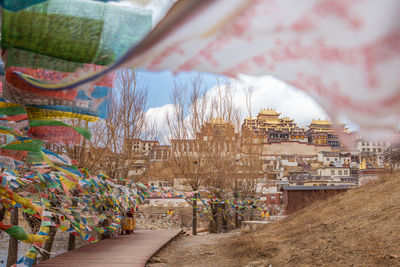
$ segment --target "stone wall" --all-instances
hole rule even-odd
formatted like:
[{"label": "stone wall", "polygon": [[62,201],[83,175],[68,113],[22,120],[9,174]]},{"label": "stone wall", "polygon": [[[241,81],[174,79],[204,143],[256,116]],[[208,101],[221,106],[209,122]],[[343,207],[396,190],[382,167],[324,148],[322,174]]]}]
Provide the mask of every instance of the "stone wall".
[{"label": "stone wall", "polygon": [[330,146],[316,145],[297,142],[283,142],[279,143],[265,144],[263,146],[263,155],[285,155],[289,154],[291,155],[293,154],[309,156],[316,155],[321,151],[332,151],[332,148]]}]

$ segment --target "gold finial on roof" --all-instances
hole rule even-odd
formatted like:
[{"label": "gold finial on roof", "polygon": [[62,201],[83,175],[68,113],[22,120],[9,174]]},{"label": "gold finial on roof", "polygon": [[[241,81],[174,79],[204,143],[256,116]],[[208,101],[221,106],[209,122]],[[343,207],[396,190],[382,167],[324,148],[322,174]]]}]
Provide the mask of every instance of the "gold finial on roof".
[{"label": "gold finial on roof", "polygon": [[266,109],[263,108],[261,109],[259,114],[264,115],[272,115],[276,116],[277,114],[279,117],[280,113],[276,112],[276,110],[272,108],[267,107]]}]

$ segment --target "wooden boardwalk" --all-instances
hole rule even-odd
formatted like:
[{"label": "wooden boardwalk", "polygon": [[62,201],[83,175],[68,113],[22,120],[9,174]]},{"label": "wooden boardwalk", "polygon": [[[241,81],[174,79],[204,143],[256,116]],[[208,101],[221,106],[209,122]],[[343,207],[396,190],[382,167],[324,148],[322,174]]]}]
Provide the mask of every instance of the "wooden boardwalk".
[{"label": "wooden boardwalk", "polygon": [[130,266],[135,267],[144,266],[154,253],[180,233],[180,230],[162,230],[158,231],[148,230],[135,230],[135,234],[131,235],[121,235],[115,238],[106,239],[92,244],[87,245],[57,256],[48,260],[42,262],[35,266],[49,267],[52,266],[57,267],[66,266],[81,267],[79,266],[88,267],[103,266],[126,267]]}]

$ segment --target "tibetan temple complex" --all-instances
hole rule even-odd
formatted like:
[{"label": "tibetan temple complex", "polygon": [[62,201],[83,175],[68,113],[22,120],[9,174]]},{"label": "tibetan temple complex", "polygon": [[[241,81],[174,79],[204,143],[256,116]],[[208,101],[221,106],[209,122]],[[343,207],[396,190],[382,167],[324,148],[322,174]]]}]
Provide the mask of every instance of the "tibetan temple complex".
[{"label": "tibetan temple complex", "polygon": [[[331,122],[327,120],[313,120],[309,126],[308,127],[308,137],[309,143],[321,145],[328,145],[332,147],[333,148],[339,148],[342,146],[339,140],[339,137],[334,130]],[[344,124],[341,125],[342,132],[347,133],[347,129],[345,128]]]},{"label": "tibetan temple complex", "polygon": [[[262,109],[259,113],[256,118],[246,118],[243,123],[242,127],[242,131],[248,131],[252,133],[254,137],[262,138],[269,143],[292,142],[297,142],[330,146],[333,148],[340,148],[341,144],[338,136],[335,132],[330,121],[326,120],[313,120],[307,129],[298,127],[294,120],[287,117],[280,118],[281,114],[272,109]],[[343,131],[346,132],[346,130],[343,124]]]}]

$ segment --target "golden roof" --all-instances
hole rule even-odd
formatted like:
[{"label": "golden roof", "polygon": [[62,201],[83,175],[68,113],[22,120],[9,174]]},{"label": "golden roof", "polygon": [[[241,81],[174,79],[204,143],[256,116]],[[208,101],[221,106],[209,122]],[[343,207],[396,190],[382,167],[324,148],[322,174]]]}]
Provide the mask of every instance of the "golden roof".
[{"label": "golden roof", "polygon": [[291,119],[288,117],[283,117],[285,118],[281,118],[285,121],[293,121],[293,119]]},{"label": "golden roof", "polygon": [[279,117],[280,113],[276,112],[275,109],[269,108],[265,109],[261,109],[259,113],[259,115],[278,115]]},{"label": "golden roof", "polygon": [[315,120],[313,119],[311,124],[322,125],[332,125],[332,121],[331,123],[329,120],[319,120],[321,119]]}]

